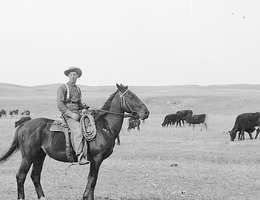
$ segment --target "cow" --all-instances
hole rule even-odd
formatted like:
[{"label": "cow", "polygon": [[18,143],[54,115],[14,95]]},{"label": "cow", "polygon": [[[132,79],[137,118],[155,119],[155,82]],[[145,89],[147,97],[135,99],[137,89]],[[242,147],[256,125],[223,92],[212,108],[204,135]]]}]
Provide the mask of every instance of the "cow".
[{"label": "cow", "polygon": [[127,130],[130,131],[132,129],[136,130],[135,129],[136,127],[139,132],[140,130],[140,123],[141,123],[139,119],[137,118],[130,117],[128,123],[129,121],[129,124]]},{"label": "cow", "polygon": [[15,115],[18,115],[19,110],[17,109],[15,110],[9,111],[9,113],[12,119],[12,117],[15,117]]},{"label": "cow", "polygon": [[193,111],[191,110],[179,110],[181,111],[177,111],[176,114],[178,115],[179,121],[177,122],[177,126],[179,123],[179,126],[181,126],[181,122],[184,127],[184,122],[185,122],[188,116],[192,116],[193,115]]},{"label": "cow", "polygon": [[239,140],[245,139],[244,138],[244,132],[247,132],[249,135],[251,140],[252,138],[253,140],[252,133],[253,132],[256,130],[256,134],[255,139],[256,139],[259,133],[260,121],[260,112],[257,112],[253,113],[245,113],[241,114],[236,117],[235,123],[231,131],[229,131],[231,139],[233,142],[236,137],[236,133],[239,132],[238,139]]},{"label": "cow", "polygon": [[[199,114],[197,115],[188,115],[186,119],[186,121],[189,125],[193,125],[193,131],[194,129],[196,124],[203,124],[205,127],[207,131],[207,125],[205,121],[206,121],[206,114]],[[203,127],[202,125],[201,129],[201,131]]]},{"label": "cow", "polygon": [[26,110],[22,112],[21,115],[24,116],[30,116],[30,111],[28,110]]},{"label": "cow", "polygon": [[0,117],[6,117],[6,111],[3,109],[1,109],[0,112]]},{"label": "cow", "polygon": [[170,115],[166,115],[162,124],[162,127],[166,127],[164,126],[168,127],[168,125],[174,125],[179,119],[177,114],[168,114]]}]

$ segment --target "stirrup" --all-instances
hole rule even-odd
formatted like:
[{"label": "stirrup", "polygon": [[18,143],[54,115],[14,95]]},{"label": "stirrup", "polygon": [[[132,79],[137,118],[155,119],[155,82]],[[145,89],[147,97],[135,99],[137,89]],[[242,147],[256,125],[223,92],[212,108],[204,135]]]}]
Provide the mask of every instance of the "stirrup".
[{"label": "stirrup", "polygon": [[91,162],[89,161],[84,157],[83,158],[83,153],[82,153],[77,156],[78,162],[79,165],[83,165],[88,164]]}]

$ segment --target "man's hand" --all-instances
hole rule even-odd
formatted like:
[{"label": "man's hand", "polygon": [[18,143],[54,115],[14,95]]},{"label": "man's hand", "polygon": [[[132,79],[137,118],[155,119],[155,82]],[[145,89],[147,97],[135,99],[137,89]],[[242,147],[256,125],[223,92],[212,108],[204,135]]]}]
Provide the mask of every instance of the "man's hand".
[{"label": "man's hand", "polygon": [[70,111],[71,110],[67,110],[65,113],[65,115],[77,121],[78,121],[79,117],[79,115]]}]

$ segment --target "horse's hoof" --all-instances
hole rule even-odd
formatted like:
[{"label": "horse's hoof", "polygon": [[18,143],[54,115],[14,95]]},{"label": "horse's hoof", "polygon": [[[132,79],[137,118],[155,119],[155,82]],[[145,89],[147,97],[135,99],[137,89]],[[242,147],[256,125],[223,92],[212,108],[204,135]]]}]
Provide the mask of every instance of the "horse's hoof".
[{"label": "horse's hoof", "polygon": [[48,200],[44,197],[42,197],[38,200]]}]

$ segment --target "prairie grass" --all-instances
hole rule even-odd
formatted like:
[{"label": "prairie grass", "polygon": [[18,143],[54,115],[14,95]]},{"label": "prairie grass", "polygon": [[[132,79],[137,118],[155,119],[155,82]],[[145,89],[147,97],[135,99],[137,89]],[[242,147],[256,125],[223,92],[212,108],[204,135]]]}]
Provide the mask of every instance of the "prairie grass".
[{"label": "prairie grass", "polygon": [[[141,132],[133,131],[127,132],[127,119],[124,123],[120,134],[122,146],[115,146],[113,154],[102,163],[95,192],[97,200],[170,200],[174,199],[179,200],[258,200],[260,196],[260,140],[249,140],[248,134],[245,141],[237,141],[231,142],[227,131],[232,129],[236,116],[241,113],[259,111],[260,99],[259,89],[251,88],[241,89],[226,87],[220,88],[184,87],[133,87],[132,91],[136,93],[145,103],[151,111],[150,117],[141,125]],[[46,156],[42,176],[42,185],[48,200],[62,199],[67,200],[81,199],[86,184],[89,166],[73,166],[68,168],[69,164],[58,162]],[[39,117],[58,118],[59,114],[56,107],[55,94],[46,95],[42,96],[38,90],[27,97],[22,93],[15,97],[6,93],[4,97],[0,97],[1,107],[9,110],[15,108],[31,110],[32,118]],[[161,124],[166,114],[174,113],[181,109],[191,109],[196,113],[207,113],[208,130],[186,126],[177,128],[173,126],[162,129]],[[16,182],[15,175],[22,159],[19,151],[6,162],[0,165],[0,199],[16,199]],[[8,117],[0,120],[0,155],[8,148],[13,138],[15,119]],[[104,90],[100,89],[84,90],[83,96],[85,101],[94,107],[100,107],[115,89]],[[25,191],[27,199],[37,199],[29,173],[25,183]],[[48,88],[43,91],[48,94]]]}]

